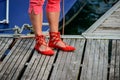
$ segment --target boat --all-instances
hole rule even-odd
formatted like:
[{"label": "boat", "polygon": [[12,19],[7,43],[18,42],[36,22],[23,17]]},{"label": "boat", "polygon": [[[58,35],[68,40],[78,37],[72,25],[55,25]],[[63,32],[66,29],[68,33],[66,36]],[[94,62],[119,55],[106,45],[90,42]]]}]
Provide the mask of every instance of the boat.
[{"label": "boat", "polygon": [[[31,25],[31,21],[30,23],[28,12],[29,0],[23,1],[25,0],[0,0],[0,30],[1,28],[0,32],[4,32],[4,29],[9,31],[7,32],[9,33],[13,33],[14,31],[14,29],[19,29],[27,24],[30,25]],[[61,2],[61,6],[65,6],[63,7],[61,7],[60,22],[60,28],[62,27],[62,23],[65,18],[65,23],[66,21],[65,25],[69,24],[71,22],[84,6],[86,2],[86,0],[62,0]],[[43,9],[44,16],[42,17],[44,18],[43,21],[43,31],[47,31],[49,30],[48,23],[45,13],[45,9]],[[44,8],[45,8],[46,2],[45,0],[45,3],[43,7]],[[13,30],[12,32],[8,30]],[[63,12],[64,9],[64,14]]]}]

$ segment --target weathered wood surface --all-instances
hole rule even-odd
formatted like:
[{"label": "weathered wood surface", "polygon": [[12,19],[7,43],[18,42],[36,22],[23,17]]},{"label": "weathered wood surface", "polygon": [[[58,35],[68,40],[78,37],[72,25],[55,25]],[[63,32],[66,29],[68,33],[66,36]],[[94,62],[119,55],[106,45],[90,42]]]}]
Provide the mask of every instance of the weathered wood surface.
[{"label": "weathered wood surface", "polygon": [[[8,53],[0,64],[0,80],[120,80],[120,2],[119,0],[117,4],[116,4],[107,12],[85,32],[80,36],[73,36],[71,39],[69,35],[65,38],[65,37],[63,37],[64,39],[63,40],[69,44],[76,47],[76,50],[73,52],[64,52],[59,50],[55,50],[55,55],[53,56],[47,56],[39,54],[34,49],[35,42],[33,38],[21,38],[16,41],[11,47],[9,53]],[[13,39],[9,37],[9,38],[0,37],[0,58],[2,57],[12,43]]]},{"label": "weathered wood surface", "polygon": [[[85,44],[85,40],[83,39],[80,40],[80,39],[77,40],[71,39],[70,44],[77,47],[76,51],[74,52],[64,52],[60,51],[58,55],[58,57],[54,65],[54,66],[53,70],[51,74],[50,80],[77,80],[78,76],[79,76],[79,72],[81,64],[83,52],[84,44]],[[68,41],[69,43],[69,40]]]},{"label": "weathered wood surface", "polygon": [[107,80],[107,72],[108,66],[107,68],[108,64],[108,40],[88,40],[87,42],[85,54],[83,62],[82,72],[81,75],[80,80]]},{"label": "weathered wood surface", "polygon": [[1,60],[2,56],[4,56],[5,53],[8,49],[13,40],[12,38],[6,38],[2,37],[1,39],[0,37],[0,58]]},{"label": "weathered wood surface", "polygon": [[33,55],[30,61],[27,65],[28,66],[25,71],[21,79],[22,80],[47,80],[48,76],[49,78],[50,71],[53,65],[53,64],[56,54],[53,56],[52,57],[39,54],[35,51],[33,54]]},{"label": "weathered wood surface", "polygon": [[[93,37],[99,38],[99,36],[97,34],[101,35],[106,37],[108,39],[114,39],[112,38],[117,39],[119,38],[120,40],[120,10],[119,12],[120,8],[120,1],[117,2],[119,3],[117,3],[109,10],[98,20],[86,31],[82,34],[83,36],[87,38],[90,37],[95,38]],[[111,37],[112,35],[113,37],[114,38]],[[103,38],[105,39],[104,37]]]},{"label": "weathered wood surface", "polygon": [[34,47],[33,43],[33,39],[21,39],[19,40],[18,40],[7,56],[5,58],[1,64],[0,67],[0,80],[17,80],[22,72],[23,68],[24,70],[25,65],[31,54],[32,49],[33,51],[33,45]]},{"label": "weathered wood surface", "polygon": [[0,67],[0,80],[119,80],[120,78],[120,54],[120,40],[110,40],[94,39],[72,38],[68,38],[62,39],[66,42],[71,45],[76,47],[76,50],[73,52],[64,52],[59,50],[55,50],[55,55],[53,56],[47,56],[39,54],[34,49],[34,45],[35,43],[33,39],[31,38],[32,39],[27,38],[29,39],[18,39],[14,46],[11,49],[8,55],[4,58],[3,62],[1,62]]},{"label": "weathered wood surface", "polygon": [[111,59],[110,66],[110,73],[109,80],[120,80],[120,40],[113,40],[112,43],[112,47],[111,58],[110,61]]}]

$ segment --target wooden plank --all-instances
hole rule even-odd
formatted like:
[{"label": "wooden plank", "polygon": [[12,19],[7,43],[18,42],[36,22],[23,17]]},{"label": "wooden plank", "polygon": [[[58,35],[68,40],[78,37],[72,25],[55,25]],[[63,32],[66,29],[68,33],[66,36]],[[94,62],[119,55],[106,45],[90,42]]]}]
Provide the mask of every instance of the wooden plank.
[{"label": "wooden plank", "polygon": [[87,69],[88,65],[87,67],[89,61],[87,55],[89,55],[90,48],[91,42],[90,40],[87,40],[86,48],[88,49],[85,49],[85,51],[82,65],[82,71],[80,76],[80,80],[87,80],[87,77],[85,76],[87,73]]},{"label": "wooden plank", "polygon": [[0,45],[1,43],[3,39],[4,38],[0,37]]},{"label": "wooden plank", "polygon": [[3,38],[2,42],[1,40],[0,49],[0,53],[1,51],[4,47],[8,40],[8,38]]},{"label": "wooden plank", "polygon": [[98,76],[97,80],[102,80],[103,78],[103,61],[104,63],[103,59],[104,53],[103,54],[104,49],[103,44],[100,40],[100,44],[99,42],[100,46],[101,46],[103,47],[99,47],[98,51],[99,49],[99,57],[98,70]]},{"label": "wooden plank", "polygon": [[[4,55],[5,55],[6,50],[8,49],[13,40],[12,38],[8,38],[8,39],[5,43],[4,47],[0,50],[0,58]],[[1,45],[1,47],[2,47],[2,46]]]},{"label": "wooden plank", "polygon": [[[41,58],[40,57],[38,64],[36,65],[40,67],[36,67],[36,68],[32,77],[32,80],[37,80],[38,76],[36,75],[39,75],[41,69],[46,57],[45,55],[42,55]],[[28,79],[27,78],[27,80],[28,80]]]},{"label": "wooden plank", "polygon": [[119,8],[114,11],[120,11],[120,6]]},{"label": "wooden plank", "polygon": [[[27,65],[27,67],[21,79],[22,80],[30,80],[32,75],[33,75],[35,68],[36,70],[37,63],[35,62],[38,62],[39,58],[40,60],[41,55],[37,55],[39,54],[35,51],[29,63],[25,64]],[[39,56],[39,57],[38,58],[38,56]],[[34,69],[33,70],[33,68],[34,68]]]},{"label": "wooden plank", "polygon": [[92,42],[91,44],[92,40],[90,39],[88,39],[87,42],[85,51],[84,56],[83,63],[82,70],[80,78],[80,80],[89,80],[88,76],[87,75],[88,71],[89,57],[91,49],[91,46]]},{"label": "wooden plank", "polygon": [[112,15],[106,20],[111,20],[114,19],[112,20],[116,19],[120,19],[120,16],[116,15]]},{"label": "wooden plank", "polygon": [[[61,74],[59,75],[61,75],[59,79],[64,80],[72,80],[74,77],[74,80],[76,80],[74,74],[72,67],[73,67],[73,60],[72,60],[74,56],[75,58],[75,53],[71,52],[69,53],[65,53],[63,54],[67,54],[66,59],[64,62],[64,66],[62,67]],[[66,42],[73,46],[75,46],[75,39],[70,39],[70,43],[69,41]]]},{"label": "wooden plank", "polygon": [[98,69],[99,65],[98,67],[99,61],[99,50],[100,40],[95,40],[95,43],[92,45],[95,45],[94,52],[94,59],[93,57],[94,61],[93,59],[93,65],[92,76],[92,80],[97,80],[98,76],[99,78],[98,73]]},{"label": "wooden plank", "polygon": [[97,33],[103,33],[101,34],[108,33],[112,33],[110,34],[115,33],[119,35],[120,33],[120,28],[115,28],[117,29],[113,28],[115,29],[107,28],[100,28],[96,30],[95,29],[94,34]]},{"label": "wooden plank", "polygon": [[92,40],[91,44],[91,48],[90,55],[88,57],[89,60],[88,65],[87,72],[86,77],[87,75],[87,80],[90,79],[88,80],[92,80],[92,76],[93,74],[92,73],[93,69],[93,65],[95,53],[94,50],[95,52],[95,40]]},{"label": "wooden plank", "polygon": [[[30,62],[29,62],[26,70],[24,74],[21,79],[24,80],[31,80],[29,79],[34,80],[42,80],[40,79],[45,80],[47,80],[50,73],[51,67],[52,69],[54,59],[56,55],[56,54],[50,57],[51,56],[44,56],[46,55],[37,54],[39,53],[35,51]],[[56,50],[55,53],[57,52]]]},{"label": "wooden plank", "polygon": [[54,67],[51,75],[50,80],[55,80],[56,75],[59,64],[60,66],[60,62],[62,58],[62,54],[63,55],[60,51],[59,53],[56,61],[54,64]]},{"label": "wooden plank", "polygon": [[112,47],[111,58],[110,67],[109,80],[115,80],[115,76],[114,75],[115,71],[114,67],[115,63],[115,57],[116,53],[115,55],[116,51],[116,46],[117,48],[116,44],[116,40],[113,40],[112,43]]},{"label": "wooden plank", "polygon": [[120,80],[120,40],[117,40],[117,56],[116,54],[117,57],[116,62],[117,60],[116,65],[116,69],[117,67],[115,74],[116,72],[116,80]]},{"label": "wooden plank", "polygon": [[104,51],[101,52],[104,54],[103,57],[103,62],[104,60],[103,65],[103,80],[107,80],[107,76],[108,70],[107,72],[108,68],[108,40],[102,40],[103,46],[99,46],[102,47],[104,47]]},{"label": "wooden plank", "polygon": [[47,65],[50,58],[50,56],[46,56],[46,57],[42,65],[41,69],[37,78],[37,80],[42,80],[43,74],[44,76],[44,72],[46,69]]},{"label": "wooden plank", "polygon": [[[16,54],[13,60],[12,61],[12,62],[9,66],[7,71],[6,69],[6,73],[8,73],[7,77],[6,75],[7,79],[11,79],[13,75],[16,75],[17,77],[17,74],[14,74],[17,69],[17,68],[19,65],[22,59],[21,57],[25,56],[23,51],[25,51],[23,50],[27,48],[24,48],[27,46],[25,45],[31,46],[27,43],[30,41],[28,40],[21,40],[22,44],[18,44],[20,45],[20,49],[13,52]],[[24,43],[25,41],[27,44]],[[21,56],[22,53],[23,56]]]},{"label": "wooden plank", "polygon": [[[63,74],[61,76],[61,80],[74,80],[72,79],[76,80],[76,76],[74,70],[75,64],[77,61],[75,63],[75,57],[76,59],[75,51],[74,53],[72,52],[69,54],[68,52],[67,58],[64,66],[61,74]],[[75,46],[75,44],[76,40],[71,39],[72,42],[70,43],[74,43],[70,45],[74,46]],[[71,55],[70,59],[69,56],[69,55]],[[70,61],[67,60],[69,58]],[[66,77],[65,75],[66,73]],[[79,71],[79,70],[78,69],[78,71]],[[78,74],[77,73],[77,75],[78,75]],[[62,76],[63,75],[65,76]]]},{"label": "wooden plank", "polygon": [[69,53],[68,54],[66,58],[66,64],[64,66],[63,70],[61,74],[62,78],[61,76],[61,80],[68,80],[66,78],[70,76],[71,74],[73,76],[71,71],[70,64],[72,56],[72,54],[75,54],[71,52]]},{"label": "wooden plank", "polygon": [[[33,39],[25,39],[27,40],[26,42],[24,42],[24,45],[20,46],[25,49],[24,50],[21,54],[20,56],[16,63],[17,63],[16,65],[19,65],[17,67],[14,66],[14,68],[13,68],[13,72],[11,71],[10,75],[14,72],[13,76],[10,76],[10,77],[12,77],[12,80],[17,80],[19,78],[19,75],[21,75],[22,74],[22,69],[25,67],[25,64],[26,64],[27,60],[30,58],[30,56],[32,53],[31,54],[32,51],[34,46]],[[16,69],[16,71],[14,71]],[[9,76],[8,79],[9,79]],[[28,41],[28,42],[27,41]],[[27,45],[27,46],[26,45]]]},{"label": "wooden plank", "polygon": [[3,51],[5,44],[6,46],[6,44],[8,40],[8,38],[2,38],[0,45],[0,59],[4,53],[4,49]]},{"label": "wooden plank", "polygon": [[111,26],[110,28],[110,26],[106,27],[105,26],[101,26],[94,31],[94,32],[97,31],[102,30],[100,31],[105,30],[106,30],[117,31],[115,32],[120,31],[120,27]]},{"label": "wooden plank", "polygon": [[119,19],[120,19],[120,15],[112,15],[108,18],[111,19],[115,18],[116,20],[116,18]]},{"label": "wooden plank", "polygon": [[110,73],[109,80],[119,80],[120,78],[120,53],[119,55],[120,51],[120,40],[113,40],[112,47],[112,53],[110,67]]},{"label": "wooden plank", "polygon": [[[0,45],[2,44],[2,41],[4,41],[5,38],[2,38],[0,37]],[[1,46],[0,46],[1,47]]]},{"label": "wooden plank", "polygon": [[119,51],[120,47],[120,41],[118,39],[117,41],[116,44],[117,42],[116,47],[117,47],[116,52],[116,56],[115,61],[116,61],[114,66],[115,68],[115,80],[120,80],[120,75],[119,77],[120,73],[120,68],[119,70],[120,66],[120,63],[119,65],[120,61],[120,49]]},{"label": "wooden plank", "polygon": [[106,22],[101,24],[101,26],[106,27],[114,27],[112,28],[116,27],[120,28],[120,21],[118,22],[114,22],[114,20],[111,24],[111,22]]},{"label": "wooden plank", "polygon": [[[10,80],[8,79],[16,80],[19,76],[21,73],[21,71],[24,67],[24,65],[28,59],[31,54],[30,54],[33,48],[32,40],[33,41],[32,39],[28,40],[30,39],[21,39],[23,40],[19,40],[12,49],[10,53],[8,54],[9,58],[7,56],[6,59],[3,61],[5,61],[5,65],[3,67],[5,66],[7,68],[3,69],[1,70],[3,70],[1,75],[0,76],[2,79],[6,79]],[[27,45],[29,46],[26,46]]]},{"label": "wooden plank", "polygon": [[[59,54],[62,54],[62,57],[60,61],[59,65],[57,69],[56,75],[54,79],[55,80],[59,80],[62,76],[61,75],[63,74],[61,74],[63,70],[67,56],[69,53],[67,52],[60,51]],[[63,41],[68,43],[69,45],[70,43],[70,39],[64,39]],[[56,61],[56,63],[57,63],[57,62]]]},{"label": "wooden plank", "polygon": [[105,23],[115,23],[113,24],[117,23],[120,23],[120,19],[116,18],[110,18],[110,17],[103,22]]},{"label": "wooden plank", "polygon": [[[45,60],[44,61],[41,68],[37,77],[37,80],[47,80],[49,76],[51,68],[52,68],[54,59],[56,55],[57,50],[56,52],[55,50],[55,55],[53,56],[46,56]],[[49,41],[47,38],[47,43]],[[38,65],[37,67],[39,67]]]},{"label": "wooden plank", "polygon": [[55,63],[55,65],[53,69],[53,71],[51,75],[50,80],[60,80],[58,79],[63,80],[72,80],[70,79],[75,80],[78,78],[79,72],[81,61],[82,57],[81,59],[83,50],[85,40],[81,39],[83,40],[79,39],[72,39],[70,40],[66,39],[68,44],[74,46],[76,45],[76,49],[78,49],[73,52],[64,52],[60,51],[58,55],[58,57]]},{"label": "wooden plank", "polygon": [[[18,40],[14,46],[11,50],[10,52],[5,58],[0,66],[0,78],[1,80],[3,75],[5,72],[7,68],[8,70],[9,65],[11,64],[13,59],[14,59],[15,55],[16,54],[12,54],[16,48],[17,50],[16,51],[20,48],[19,45],[19,44],[21,40]],[[6,77],[8,75],[6,72]],[[9,59],[9,63],[8,61]],[[11,58],[11,56],[12,56],[12,57]],[[4,74],[4,76],[5,76],[5,75]]]},{"label": "wooden plank", "polygon": [[[37,54],[39,53],[35,51],[31,60],[29,64],[28,62],[28,66],[22,78],[24,80],[28,80],[32,79],[33,80],[37,80],[35,79],[39,76],[36,76],[39,74],[39,70],[40,70],[44,60],[45,56],[43,54],[43,56],[39,54]],[[38,66],[40,67],[37,67]]]},{"label": "wooden plank", "polygon": [[99,55],[100,53],[99,59],[98,72],[98,79],[96,80],[107,80],[107,78],[108,74],[107,76],[108,71],[107,73],[108,67],[108,40],[101,40],[101,42],[99,48]]},{"label": "wooden plank", "polygon": [[48,78],[51,73],[50,74],[50,70],[51,70],[54,63],[53,63],[55,59],[57,52],[57,50],[56,50],[54,55],[50,57],[50,61],[49,59],[45,72],[44,70],[44,76],[43,74],[42,80],[48,80],[50,78]]},{"label": "wooden plank", "polygon": [[[26,57],[24,52],[25,48],[27,51],[27,47],[28,49],[30,45],[31,46],[30,44],[32,43],[28,41],[30,40],[24,39],[22,39],[21,41],[21,45],[20,43],[19,46],[18,51],[16,47],[16,49],[13,53],[13,54],[8,61],[9,64],[9,60],[10,62],[12,58],[12,61],[10,65],[9,65],[7,70],[6,71],[3,75],[3,78],[12,79],[13,77],[13,80],[14,80],[15,78],[16,80],[19,75],[17,74],[20,74],[20,71],[16,71],[19,69],[21,70],[23,69],[19,67],[23,67],[25,65],[20,65],[20,61],[22,64],[25,64],[24,62],[22,63],[22,59],[23,61],[25,56]],[[13,59],[12,56],[15,55],[15,56]],[[4,74],[5,74],[7,73],[7,74],[5,77]],[[27,45],[29,46],[26,46]],[[27,54],[27,53],[26,52],[26,54]],[[29,54],[30,56],[30,53]]]},{"label": "wooden plank", "polygon": [[[66,68],[64,67],[63,73],[65,71],[65,68],[67,71],[66,71],[66,77],[64,73],[62,77],[65,76],[65,78],[63,78],[62,80],[77,80],[79,77],[80,74],[79,74],[80,73],[81,63],[82,63],[83,50],[84,50],[85,40],[84,39],[77,39],[77,40],[75,40],[75,44],[72,45],[75,46],[77,50],[75,52],[73,52],[71,58],[69,59],[69,57],[68,58],[69,60],[68,60],[68,62],[66,61],[66,64],[65,65],[66,65]],[[74,40],[71,40],[74,41]],[[69,61],[71,61],[69,62]],[[69,63],[69,64],[68,64]],[[67,64],[68,64],[68,65]]]},{"label": "wooden plank", "polygon": [[115,12],[111,15],[116,15],[120,16],[120,11],[113,11]]},{"label": "wooden plank", "polygon": [[107,48],[108,44],[108,40],[86,40],[88,41],[86,46],[86,50],[84,59],[82,69],[80,80],[107,80],[107,76],[108,64],[108,46]]},{"label": "wooden plank", "polygon": [[[93,60],[93,64],[92,67],[93,65],[92,70],[92,74],[91,72],[92,76],[91,74],[92,78],[91,80],[107,80],[107,76],[108,64],[108,40],[99,40],[101,41],[98,40],[93,41],[95,42],[95,43],[91,45],[96,45],[94,48],[94,46],[91,48],[95,50],[94,51],[93,57],[94,55]],[[102,54],[102,57],[101,55],[99,54]],[[100,56],[101,56],[101,60],[100,57]],[[90,58],[92,58],[91,56]]]},{"label": "wooden plank", "polygon": [[83,36],[88,39],[120,39],[120,34],[116,33],[108,33],[104,32],[106,33],[91,33],[87,34],[89,33],[84,33]]}]

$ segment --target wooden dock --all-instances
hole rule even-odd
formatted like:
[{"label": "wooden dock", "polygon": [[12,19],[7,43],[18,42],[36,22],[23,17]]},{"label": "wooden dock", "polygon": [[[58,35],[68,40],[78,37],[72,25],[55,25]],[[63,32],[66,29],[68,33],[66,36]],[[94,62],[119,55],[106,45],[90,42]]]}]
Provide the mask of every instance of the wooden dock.
[{"label": "wooden dock", "polygon": [[[116,40],[100,39],[94,39],[74,38],[64,38],[64,41],[71,45],[75,46],[77,48],[76,51],[72,52],[65,52],[57,50],[55,50],[55,55],[51,57],[50,56],[46,56],[39,54],[33,49],[34,45],[35,42],[33,38],[23,38],[16,40],[15,44],[13,44],[13,41],[15,41],[11,38],[0,38],[1,40],[0,53],[2,61],[3,60],[0,65],[0,80],[120,80],[120,40],[114,39]],[[8,51],[8,55],[3,57],[3,52],[5,52]],[[11,48],[9,47],[12,46]]]},{"label": "wooden dock", "polygon": [[76,50],[73,52],[65,52],[58,50],[54,50],[56,55],[52,56],[47,56],[39,54],[34,50],[35,41],[34,38],[25,38],[28,36],[21,36],[17,38],[15,38],[11,36],[0,35],[0,61],[1,59],[0,68],[0,80],[120,80],[120,0],[118,3],[113,6],[113,7],[85,32],[81,35],[66,35],[62,36],[63,40],[68,43],[68,44],[76,47]]},{"label": "wooden dock", "polygon": [[86,31],[81,35],[83,35],[87,38],[95,38],[93,37],[97,38],[95,37],[102,39],[100,38],[104,38],[105,40],[105,38],[110,39],[118,39],[119,38],[120,40],[120,2],[119,0],[117,4],[116,4],[108,11],[98,20]]}]

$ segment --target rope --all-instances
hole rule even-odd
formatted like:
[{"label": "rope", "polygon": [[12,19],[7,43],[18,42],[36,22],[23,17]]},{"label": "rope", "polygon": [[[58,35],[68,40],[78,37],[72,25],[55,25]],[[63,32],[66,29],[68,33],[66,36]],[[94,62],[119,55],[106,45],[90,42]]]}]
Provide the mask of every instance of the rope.
[{"label": "rope", "polygon": [[64,0],[62,0],[62,12],[63,18],[63,22],[62,27],[63,25],[62,31],[62,35],[64,35],[65,22],[65,18],[64,5]]}]

